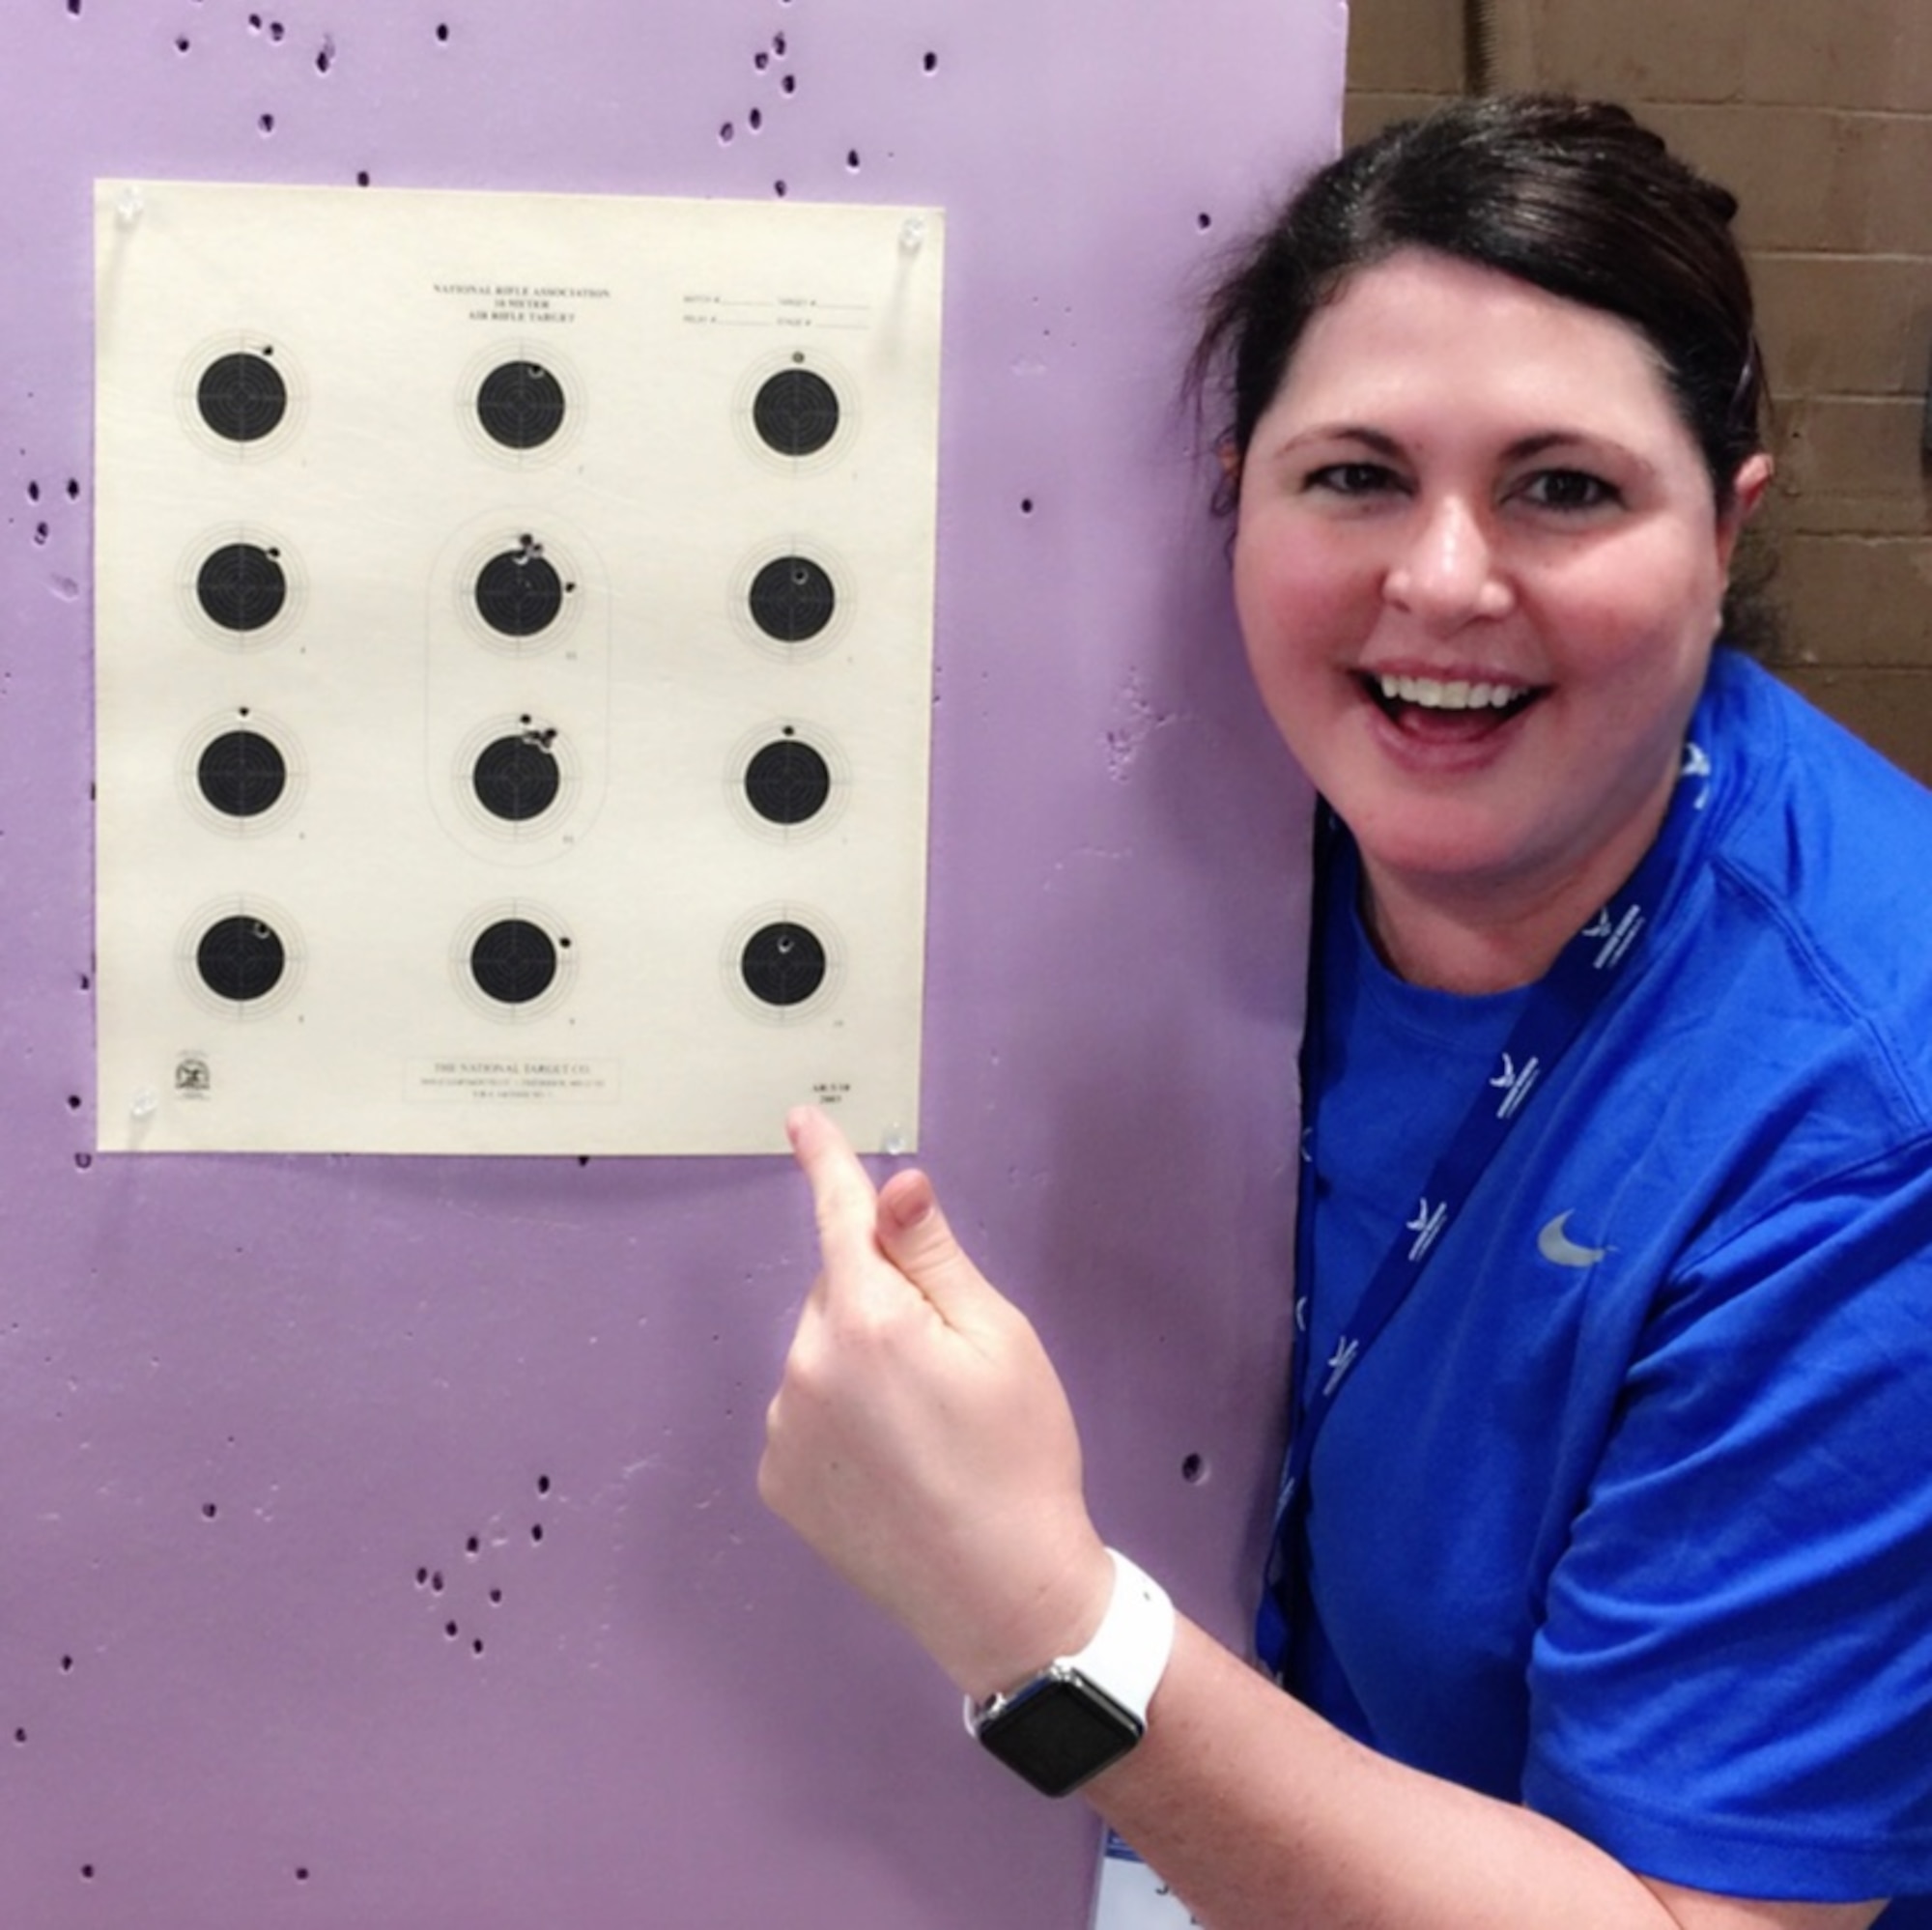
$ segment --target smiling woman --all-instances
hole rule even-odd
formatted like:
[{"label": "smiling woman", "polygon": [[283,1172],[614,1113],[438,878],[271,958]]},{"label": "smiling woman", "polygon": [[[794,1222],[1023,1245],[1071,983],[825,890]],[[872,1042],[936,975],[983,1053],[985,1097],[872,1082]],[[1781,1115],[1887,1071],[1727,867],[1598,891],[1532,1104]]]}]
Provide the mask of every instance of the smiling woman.
[{"label": "smiling woman", "polygon": [[1261,699],[1322,794],[1306,1037],[1290,1440],[1249,1667],[1105,1545],[1085,1505],[1073,1415],[1034,1330],[959,1251],[923,1174],[899,1173],[878,1194],[822,1115],[791,1122],[818,1207],[824,1260],[770,1416],[763,1493],[839,1570],[914,1632],[970,1698],[970,1726],[1039,1787],[1083,1786],[1094,1806],[1215,1930],[1579,1925],[1647,1930],[1932,1930],[1932,800],[1726,644],[1723,610],[1739,535],[1766,484],[1749,290],[1728,225],[1736,206],[1616,107],[1499,97],[1388,130],[1313,178],[1234,266],[1211,305],[1194,374],[1224,404],[1235,600]]},{"label": "smiling woman", "polygon": [[1413,981],[1472,993],[1530,982],[1634,866],[1663,820],[1690,711],[1706,675],[1735,536],[1769,472],[1756,453],[1717,492],[1646,341],[1633,325],[1475,263],[1412,245],[1356,272],[1312,316],[1277,393],[1256,421],[1242,463],[1235,565],[1236,602],[1259,687],[1275,724],[1360,846],[1372,926],[1385,956]]}]

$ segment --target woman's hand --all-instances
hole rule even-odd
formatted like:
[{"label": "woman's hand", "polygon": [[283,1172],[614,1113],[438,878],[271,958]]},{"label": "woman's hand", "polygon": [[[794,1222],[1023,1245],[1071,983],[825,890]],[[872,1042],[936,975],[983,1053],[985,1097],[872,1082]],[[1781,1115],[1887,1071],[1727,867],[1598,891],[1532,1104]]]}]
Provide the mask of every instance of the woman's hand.
[{"label": "woman's hand", "polygon": [[1112,1566],[1085,1510],[1077,1432],[1062,1386],[1029,1320],[987,1283],[954,1240],[924,1174],[901,1171],[877,1192],[838,1129],[820,1111],[802,1108],[787,1120],[788,1136],[813,1193],[823,1267],[808,1297],[768,1422],[760,1495],[838,1573],[907,1627],[963,1690],[979,1698],[1012,1686],[1053,1658],[1079,1648],[1098,1625],[1112,1591]]}]

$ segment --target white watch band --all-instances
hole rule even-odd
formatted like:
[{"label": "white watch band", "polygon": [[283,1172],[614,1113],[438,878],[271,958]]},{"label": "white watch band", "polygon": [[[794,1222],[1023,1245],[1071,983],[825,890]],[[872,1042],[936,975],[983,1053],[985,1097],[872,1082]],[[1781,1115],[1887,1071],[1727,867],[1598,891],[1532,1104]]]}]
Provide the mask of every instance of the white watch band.
[{"label": "white watch band", "polygon": [[[1110,1603],[1094,1634],[1079,1652],[1056,1660],[1039,1672],[1069,1670],[1076,1672],[1143,1723],[1172,1653],[1176,1624],[1175,1609],[1165,1590],[1127,1557],[1109,1547],[1108,1554],[1115,1570]],[[980,1704],[967,1696],[963,1713],[968,1733],[978,1736],[980,1722],[1027,1686],[1022,1684]]]}]

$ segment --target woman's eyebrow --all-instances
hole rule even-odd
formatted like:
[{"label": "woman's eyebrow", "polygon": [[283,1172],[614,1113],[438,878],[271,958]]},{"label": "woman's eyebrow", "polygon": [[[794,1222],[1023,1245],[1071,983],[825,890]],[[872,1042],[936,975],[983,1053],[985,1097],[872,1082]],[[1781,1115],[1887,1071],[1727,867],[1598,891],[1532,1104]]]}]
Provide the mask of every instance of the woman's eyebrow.
[{"label": "woman's eyebrow", "polygon": [[1285,454],[1311,442],[1347,441],[1358,443],[1378,454],[1392,458],[1403,454],[1403,445],[1387,433],[1363,424],[1347,422],[1313,425],[1295,432],[1274,447],[1274,453]]}]

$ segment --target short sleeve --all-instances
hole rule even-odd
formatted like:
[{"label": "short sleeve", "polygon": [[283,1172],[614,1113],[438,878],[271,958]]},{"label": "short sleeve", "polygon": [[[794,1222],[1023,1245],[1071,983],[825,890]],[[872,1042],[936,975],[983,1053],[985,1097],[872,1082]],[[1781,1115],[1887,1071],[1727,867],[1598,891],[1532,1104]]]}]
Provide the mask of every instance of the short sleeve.
[{"label": "short sleeve", "polygon": [[1692,1252],[1654,1303],[1584,1505],[1553,1573],[1532,1652],[1525,1799],[1646,1874],[1728,1893],[1823,1900],[1932,1893],[1932,1143],[1921,1143],[1787,1202],[1705,1256]]}]

